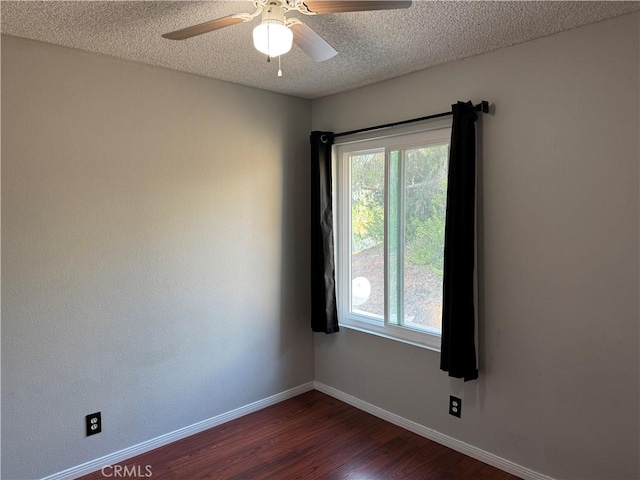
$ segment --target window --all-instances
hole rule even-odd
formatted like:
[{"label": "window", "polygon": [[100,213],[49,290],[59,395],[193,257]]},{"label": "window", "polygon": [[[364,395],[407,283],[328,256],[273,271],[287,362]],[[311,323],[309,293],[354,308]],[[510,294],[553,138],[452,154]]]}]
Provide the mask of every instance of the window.
[{"label": "window", "polygon": [[439,129],[338,145],[336,149],[337,213],[337,294],[340,323],[345,326],[434,349],[440,348],[442,305],[442,286],[447,180],[450,128]]}]

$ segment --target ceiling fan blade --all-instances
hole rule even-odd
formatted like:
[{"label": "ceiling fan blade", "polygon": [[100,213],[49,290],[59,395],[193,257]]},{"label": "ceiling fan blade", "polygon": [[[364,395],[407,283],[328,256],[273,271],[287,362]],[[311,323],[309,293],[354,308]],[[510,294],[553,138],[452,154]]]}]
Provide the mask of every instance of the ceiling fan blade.
[{"label": "ceiling fan blade", "polygon": [[305,0],[304,3],[309,11],[317,14],[338,13],[379,10],[386,10],[406,8],[411,7],[412,0]]},{"label": "ceiling fan blade", "polygon": [[316,62],[319,62],[327,60],[335,56],[338,52],[318,34],[306,24],[296,20],[289,25],[294,35],[293,39],[294,43]]},{"label": "ceiling fan blade", "polygon": [[242,23],[247,20],[237,15],[230,15],[225,17],[220,18],[192,26],[168,33],[162,35],[162,37],[173,40],[182,40],[213,31],[219,29],[240,23]]}]

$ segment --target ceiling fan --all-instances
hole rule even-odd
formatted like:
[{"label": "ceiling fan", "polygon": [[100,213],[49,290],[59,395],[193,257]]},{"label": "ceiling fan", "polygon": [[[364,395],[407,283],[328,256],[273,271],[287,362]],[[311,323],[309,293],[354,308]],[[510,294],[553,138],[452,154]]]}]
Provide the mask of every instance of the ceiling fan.
[{"label": "ceiling fan", "polygon": [[251,21],[262,13],[261,23],[253,29],[254,47],[267,56],[268,62],[273,57],[277,57],[289,51],[294,43],[314,61],[319,62],[330,59],[338,53],[335,49],[310,27],[296,18],[285,18],[285,14],[295,11],[305,15],[309,15],[408,8],[412,5],[412,0],[254,0],[256,10],[252,13],[238,13],[185,28],[162,35],[165,39],[182,40],[237,24]]}]

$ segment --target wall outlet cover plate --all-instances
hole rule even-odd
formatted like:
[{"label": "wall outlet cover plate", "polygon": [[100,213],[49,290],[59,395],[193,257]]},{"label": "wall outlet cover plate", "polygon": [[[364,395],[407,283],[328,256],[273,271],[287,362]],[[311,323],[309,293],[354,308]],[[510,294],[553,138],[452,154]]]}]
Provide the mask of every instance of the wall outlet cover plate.
[{"label": "wall outlet cover plate", "polygon": [[95,412],[97,413],[90,414],[85,417],[86,423],[86,436],[90,436],[101,432],[101,412]]},{"label": "wall outlet cover plate", "polygon": [[461,409],[462,401],[459,397],[450,396],[449,409],[449,414],[454,416],[458,418],[461,418]]}]

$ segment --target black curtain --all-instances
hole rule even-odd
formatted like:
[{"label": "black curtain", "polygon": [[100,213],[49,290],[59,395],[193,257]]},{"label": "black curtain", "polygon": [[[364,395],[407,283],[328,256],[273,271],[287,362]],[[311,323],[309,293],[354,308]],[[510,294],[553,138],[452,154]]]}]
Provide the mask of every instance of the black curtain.
[{"label": "black curtain", "polygon": [[466,381],[478,379],[475,338],[475,300],[474,296],[475,242],[476,159],[476,138],[475,121],[478,119],[472,102],[459,102],[452,106],[453,118],[448,177],[444,257],[443,306],[441,360],[440,369],[449,372],[449,377],[462,378]]},{"label": "black curtain", "polygon": [[339,331],[335,287],[334,245],[333,240],[332,185],[332,168],[331,157],[334,134],[330,132],[323,132],[313,131],[310,138],[311,144],[311,324],[313,332],[333,333]]}]

